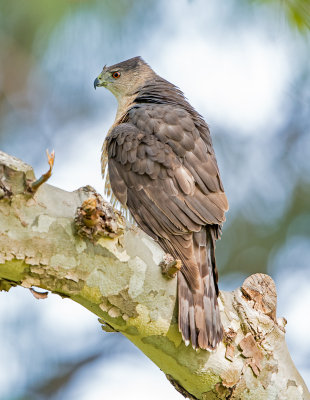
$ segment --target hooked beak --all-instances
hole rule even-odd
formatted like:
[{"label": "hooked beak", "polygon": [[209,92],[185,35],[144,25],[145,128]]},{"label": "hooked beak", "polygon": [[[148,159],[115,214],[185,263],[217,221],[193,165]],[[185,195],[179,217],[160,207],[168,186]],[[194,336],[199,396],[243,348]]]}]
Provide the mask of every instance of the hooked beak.
[{"label": "hooked beak", "polygon": [[96,89],[98,87],[102,86],[106,87],[105,75],[106,69],[106,64],[103,68],[102,72],[99,75],[94,81],[94,89]]},{"label": "hooked beak", "polygon": [[94,81],[94,88],[96,91],[96,87],[100,86],[100,82],[98,78],[98,76]]},{"label": "hooked beak", "polygon": [[96,89],[98,87],[107,87],[107,83],[102,76],[102,74],[100,74],[94,81],[94,88]]}]

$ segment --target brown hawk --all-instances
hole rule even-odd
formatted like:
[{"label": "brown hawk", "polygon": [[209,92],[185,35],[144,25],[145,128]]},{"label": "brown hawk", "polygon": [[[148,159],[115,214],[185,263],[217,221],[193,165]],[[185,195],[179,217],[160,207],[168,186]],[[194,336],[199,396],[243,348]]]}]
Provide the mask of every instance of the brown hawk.
[{"label": "brown hawk", "polygon": [[178,319],[179,329],[186,344],[191,341],[192,347],[213,350],[223,338],[223,328],[221,323],[218,302],[218,277],[215,259],[215,241],[219,238],[228,204],[221,181],[208,127],[203,119],[188,102],[181,91],[175,86],[159,76],[139,56],[109,67],[105,67],[94,83],[95,88],[102,85],[114,94],[118,101],[118,108],[115,121],[109,131],[103,147],[102,162],[103,174],[108,161],[108,175],[113,193],[123,206],[127,207],[140,228],[158,242],[165,252],[182,261],[182,267],[178,275]]}]

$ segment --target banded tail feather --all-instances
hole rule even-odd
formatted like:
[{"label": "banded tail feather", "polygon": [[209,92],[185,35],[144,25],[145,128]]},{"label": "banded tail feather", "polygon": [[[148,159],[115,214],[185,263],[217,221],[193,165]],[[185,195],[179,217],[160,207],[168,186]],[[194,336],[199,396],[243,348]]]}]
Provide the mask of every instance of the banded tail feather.
[{"label": "banded tail feather", "polygon": [[215,245],[216,233],[212,227],[205,227],[199,232],[193,234],[193,242],[195,259],[199,268],[200,278],[200,287],[196,290],[190,287],[184,275],[180,271],[178,274],[178,299],[179,309],[178,313],[179,329],[186,346],[191,342],[193,348],[200,348],[210,350],[214,350],[221,341],[223,337],[223,328],[221,322],[218,302],[217,297],[218,297],[217,274],[215,260]]}]

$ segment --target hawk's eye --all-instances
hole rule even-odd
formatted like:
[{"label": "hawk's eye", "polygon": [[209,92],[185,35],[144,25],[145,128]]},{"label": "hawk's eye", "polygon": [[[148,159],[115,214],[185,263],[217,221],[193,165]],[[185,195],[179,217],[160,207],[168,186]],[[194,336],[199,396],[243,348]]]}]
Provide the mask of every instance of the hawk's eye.
[{"label": "hawk's eye", "polygon": [[114,79],[118,79],[121,75],[120,73],[116,71],[117,72],[113,72],[112,75],[112,76]]}]

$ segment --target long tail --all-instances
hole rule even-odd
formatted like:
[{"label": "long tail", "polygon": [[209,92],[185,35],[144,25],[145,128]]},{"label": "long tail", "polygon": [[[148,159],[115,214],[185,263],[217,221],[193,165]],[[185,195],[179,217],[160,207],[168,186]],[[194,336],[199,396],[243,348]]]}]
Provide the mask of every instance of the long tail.
[{"label": "long tail", "polygon": [[215,259],[215,241],[218,236],[218,231],[217,227],[204,227],[200,232],[193,233],[193,243],[194,253],[199,270],[201,279],[201,284],[199,289],[194,290],[190,288],[186,279],[182,273],[178,273],[178,291],[179,313],[178,317],[179,329],[186,344],[192,343],[193,349],[198,347],[203,349],[214,350],[221,341],[223,337],[223,328],[221,323],[217,295],[218,297],[217,274]]}]

